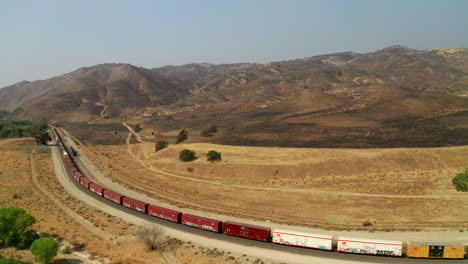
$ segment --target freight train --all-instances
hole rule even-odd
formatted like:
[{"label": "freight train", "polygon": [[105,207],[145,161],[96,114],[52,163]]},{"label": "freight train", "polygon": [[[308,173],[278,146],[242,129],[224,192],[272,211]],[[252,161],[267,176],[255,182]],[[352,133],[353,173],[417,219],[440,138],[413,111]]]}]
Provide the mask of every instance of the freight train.
[{"label": "freight train", "polygon": [[397,257],[428,258],[461,259],[465,258],[466,246],[460,243],[409,242],[382,240],[341,237],[334,238],[333,236],[279,229],[271,229],[266,227],[229,221],[222,221],[190,214],[150,204],[118,193],[93,182],[83,174],[77,165],[74,158],[76,152],[71,146],[67,148],[56,128],[52,128],[57,144],[60,149],[69,171],[75,180],[94,193],[111,201],[139,212],[145,214],[177,223],[213,232],[271,243],[330,251],[335,250],[339,252]]}]

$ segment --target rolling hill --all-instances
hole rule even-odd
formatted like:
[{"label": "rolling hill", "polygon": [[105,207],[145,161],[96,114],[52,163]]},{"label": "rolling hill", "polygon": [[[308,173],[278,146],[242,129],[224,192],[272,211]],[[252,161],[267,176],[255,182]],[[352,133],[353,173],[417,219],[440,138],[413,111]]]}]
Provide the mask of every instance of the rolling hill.
[{"label": "rolling hill", "polygon": [[[170,140],[182,129],[190,129],[190,142],[206,141],[225,144],[245,145],[312,147],[379,147],[468,145],[468,49],[436,49],[420,51],[398,46],[394,46],[371,53],[361,54],[346,52],[264,64],[243,63],[218,65],[208,64],[192,64],[151,69],[140,68],[125,64],[106,64],[80,69],[74,72],[43,81],[19,83],[0,90],[0,109],[10,111],[10,118],[24,118],[41,119],[57,123],[73,122],[90,123],[116,123],[124,120],[129,123],[141,123],[145,128],[144,133],[156,133],[158,137]],[[200,137],[199,131],[211,125],[217,125],[219,132],[210,137]]]}]

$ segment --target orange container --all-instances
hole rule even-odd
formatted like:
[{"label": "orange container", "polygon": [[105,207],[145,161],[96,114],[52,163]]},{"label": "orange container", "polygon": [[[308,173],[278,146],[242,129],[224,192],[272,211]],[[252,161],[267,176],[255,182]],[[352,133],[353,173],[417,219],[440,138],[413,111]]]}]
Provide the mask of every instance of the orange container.
[{"label": "orange container", "polygon": [[465,252],[465,247],[462,243],[429,242],[407,242],[407,256],[414,258],[435,258],[458,259],[463,259]]}]

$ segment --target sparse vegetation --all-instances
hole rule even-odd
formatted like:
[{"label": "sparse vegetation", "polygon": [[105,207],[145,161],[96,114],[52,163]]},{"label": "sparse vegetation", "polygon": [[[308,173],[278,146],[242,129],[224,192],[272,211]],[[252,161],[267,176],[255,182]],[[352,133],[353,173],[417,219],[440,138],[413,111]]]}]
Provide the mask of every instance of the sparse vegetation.
[{"label": "sparse vegetation", "polygon": [[68,246],[64,248],[61,252],[63,254],[71,254],[72,252],[71,248]]},{"label": "sparse vegetation", "polygon": [[367,220],[363,222],[363,226],[366,227],[372,226],[373,225],[371,221],[369,220]]},{"label": "sparse vegetation", "polygon": [[217,126],[215,125],[210,126],[212,127],[206,128],[201,130],[200,135],[205,137],[212,136],[212,134],[217,132]]},{"label": "sparse vegetation", "polygon": [[468,169],[466,169],[464,173],[458,173],[452,180],[452,182],[455,187],[457,191],[466,192],[468,192]]},{"label": "sparse vegetation", "polygon": [[51,141],[52,139],[49,133],[48,132],[44,132],[35,136],[36,143],[39,145],[47,145],[47,142]]},{"label": "sparse vegetation", "polygon": [[0,264],[27,264],[24,262],[16,259],[10,258],[1,258],[0,256]]},{"label": "sparse vegetation", "polygon": [[212,162],[216,161],[220,161],[222,160],[221,153],[214,150],[210,150],[207,154],[207,161],[211,161]]},{"label": "sparse vegetation", "polygon": [[0,119],[0,138],[10,138],[33,137],[39,134],[44,132],[47,128],[47,124],[42,122],[36,122],[28,120],[4,120]]},{"label": "sparse vegetation", "polygon": [[14,246],[23,249],[29,247],[33,241],[39,237],[35,231],[27,229],[35,223],[35,218],[28,213],[24,209],[13,207],[7,208],[0,208],[0,239],[3,243],[3,246]]},{"label": "sparse vegetation", "polygon": [[53,259],[57,254],[58,250],[58,246],[57,242],[53,239],[48,237],[44,237],[36,240],[32,243],[31,248],[31,253],[35,256],[35,260],[36,262],[45,263],[51,263]]},{"label": "sparse vegetation", "polygon": [[143,129],[140,125],[141,124],[137,123],[134,128],[134,131],[137,133],[141,132]]},{"label": "sparse vegetation", "polygon": [[177,137],[176,144],[177,144],[184,141],[188,139],[188,131],[184,129],[180,131]]},{"label": "sparse vegetation", "polygon": [[192,161],[196,159],[196,153],[193,151],[187,149],[183,149],[185,150],[180,151],[179,155],[179,159],[182,161],[187,162]]},{"label": "sparse vegetation", "polygon": [[138,237],[144,240],[147,247],[150,251],[154,250],[159,248],[159,245],[163,236],[163,232],[162,229],[156,226],[152,225],[152,226],[141,228],[138,231]]},{"label": "sparse vegetation", "polygon": [[163,149],[168,147],[169,143],[166,141],[157,141],[156,145],[155,146],[155,150],[156,152]]}]

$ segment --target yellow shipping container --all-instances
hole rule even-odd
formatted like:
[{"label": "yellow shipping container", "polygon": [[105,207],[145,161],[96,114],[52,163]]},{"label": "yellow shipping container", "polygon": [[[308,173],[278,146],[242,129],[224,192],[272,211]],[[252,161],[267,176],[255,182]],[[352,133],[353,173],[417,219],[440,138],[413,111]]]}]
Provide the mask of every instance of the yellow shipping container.
[{"label": "yellow shipping container", "polygon": [[427,242],[407,242],[407,256],[415,258],[436,258],[459,259],[463,259],[465,252],[465,246],[460,243],[449,243]]}]

